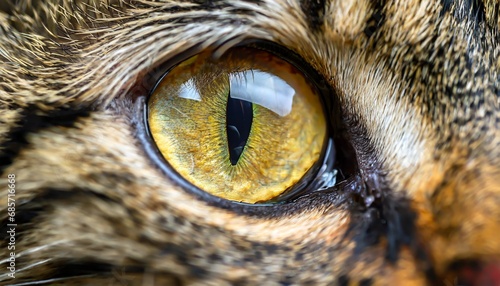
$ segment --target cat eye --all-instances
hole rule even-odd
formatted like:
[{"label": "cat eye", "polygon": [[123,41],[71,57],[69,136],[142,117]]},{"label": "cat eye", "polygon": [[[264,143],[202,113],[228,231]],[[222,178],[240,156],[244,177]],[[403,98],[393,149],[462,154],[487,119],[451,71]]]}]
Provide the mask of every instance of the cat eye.
[{"label": "cat eye", "polygon": [[216,58],[208,51],[200,53],[183,60],[169,69],[158,82],[147,101],[147,113],[146,118],[151,136],[168,167],[174,170],[175,174],[196,188],[222,199],[250,204],[281,201],[302,192],[316,182],[314,187],[332,185],[336,181],[330,158],[325,160],[327,151],[333,148],[329,135],[328,115],[322,92],[302,71],[286,59],[266,50],[253,47],[235,47]]}]

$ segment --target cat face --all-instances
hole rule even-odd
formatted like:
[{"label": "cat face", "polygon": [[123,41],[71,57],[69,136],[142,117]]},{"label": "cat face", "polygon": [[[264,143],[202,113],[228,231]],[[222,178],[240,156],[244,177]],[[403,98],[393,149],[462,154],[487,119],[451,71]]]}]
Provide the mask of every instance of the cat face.
[{"label": "cat face", "polygon": [[[10,236],[2,243],[0,261],[7,263],[13,251],[16,271],[0,276],[0,281],[14,284],[37,281],[100,285],[120,281],[134,285],[207,284],[264,284],[413,285],[438,284],[496,285],[500,266],[500,233],[499,134],[499,4],[488,1],[270,1],[54,1],[8,1],[0,5],[0,117],[1,195],[8,202],[9,186],[15,183],[15,250],[8,249]],[[171,172],[148,127],[147,114],[155,88],[177,66],[200,54],[222,59],[236,49],[246,50],[237,55],[245,59],[254,56],[253,49],[292,64],[320,95],[328,137],[332,141],[327,161],[334,165],[336,180],[326,187],[317,185],[279,204],[240,204],[205,192],[206,184],[198,184]],[[292,139],[277,137],[278,131],[260,137],[279,151]],[[7,203],[1,203],[1,218],[6,226],[10,217]],[[189,152],[207,152],[214,150],[212,144],[203,144]],[[277,160],[264,158],[253,165],[260,167]],[[300,120],[318,112],[305,111],[293,120]],[[206,108],[203,100],[192,110],[197,114]],[[278,127],[298,125],[267,120]],[[308,150],[312,144],[298,143],[298,150]],[[230,181],[220,191],[231,191]],[[206,176],[220,179],[219,172]]]}]

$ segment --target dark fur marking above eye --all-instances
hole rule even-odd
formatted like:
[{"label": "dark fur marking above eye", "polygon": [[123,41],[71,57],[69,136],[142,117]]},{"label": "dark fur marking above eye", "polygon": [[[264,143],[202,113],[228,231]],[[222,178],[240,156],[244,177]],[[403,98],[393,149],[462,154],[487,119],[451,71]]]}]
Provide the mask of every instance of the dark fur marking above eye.
[{"label": "dark fur marking above eye", "polygon": [[387,3],[385,0],[376,0],[374,1],[370,1],[369,4],[370,5],[372,9],[372,13],[370,17],[368,19],[366,23],[366,27],[364,30],[365,35],[369,38],[374,34],[382,27],[385,22],[386,18],[385,11],[385,7]]},{"label": "dark fur marking above eye", "polygon": [[20,118],[15,125],[18,127],[13,127],[5,136],[6,140],[0,146],[0,171],[2,171],[12,163],[19,153],[28,143],[26,140],[26,135],[30,133],[36,133],[43,129],[53,126],[73,127],[75,122],[80,118],[89,116],[90,112],[90,108],[84,107],[67,107],[54,110],[47,112],[43,112],[38,108],[33,105],[25,108],[21,111]]},{"label": "dark fur marking above eye", "polygon": [[303,12],[306,17],[306,20],[309,25],[310,29],[314,32],[320,30],[324,23],[324,16],[326,8],[327,2],[326,0],[302,0],[301,3],[301,7]]}]

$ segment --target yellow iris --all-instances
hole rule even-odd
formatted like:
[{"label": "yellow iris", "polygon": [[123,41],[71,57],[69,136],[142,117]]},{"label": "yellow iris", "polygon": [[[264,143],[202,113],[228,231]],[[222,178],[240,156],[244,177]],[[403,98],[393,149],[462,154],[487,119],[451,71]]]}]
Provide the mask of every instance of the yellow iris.
[{"label": "yellow iris", "polygon": [[[183,178],[202,190],[218,197],[239,202],[255,203],[268,201],[284,193],[301,180],[320,158],[327,133],[326,119],[320,98],[301,72],[289,63],[268,52],[252,48],[233,48],[215,61],[209,52],[202,53],[188,59],[173,68],[162,80],[148,100],[148,122],[152,136],[164,158]],[[250,118],[244,122],[249,128],[247,139],[238,141],[240,147],[235,156],[231,154],[229,130],[236,127],[228,127],[229,118],[237,122],[244,117]],[[248,106],[239,114],[227,115],[229,99],[236,100],[236,106]],[[243,137],[244,128],[234,132]]]}]

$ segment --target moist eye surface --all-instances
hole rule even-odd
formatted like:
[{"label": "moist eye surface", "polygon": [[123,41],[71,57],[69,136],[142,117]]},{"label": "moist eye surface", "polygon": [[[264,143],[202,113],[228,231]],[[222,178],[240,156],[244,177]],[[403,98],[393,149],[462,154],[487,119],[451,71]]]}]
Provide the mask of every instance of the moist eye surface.
[{"label": "moist eye surface", "polygon": [[155,88],[148,100],[148,124],[152,138],[169,166],[185,180],[194,186],[210,194],[229,200],[248,203],[266,202],[293,190],[297,184],[304,185],[303,178],[310,174],[321,159],[328,136],[327,122],[321,97],[317,89],[297,67],[270,52],[254,48],[240,47],[231,49],[218,59],[214,59],[209,52],[200,53],[181,62],[168,71]]}]

